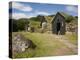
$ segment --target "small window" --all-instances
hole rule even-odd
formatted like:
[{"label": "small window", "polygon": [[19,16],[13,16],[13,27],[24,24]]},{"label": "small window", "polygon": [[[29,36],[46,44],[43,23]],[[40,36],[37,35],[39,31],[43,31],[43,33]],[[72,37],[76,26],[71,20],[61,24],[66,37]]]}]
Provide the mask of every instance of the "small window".
[{"label": "small window", "polygon": [[59,24],[59,19],[57,21]]},{"label": "small window", "polygon": [[57,21],[59,22],[59,18]]}]

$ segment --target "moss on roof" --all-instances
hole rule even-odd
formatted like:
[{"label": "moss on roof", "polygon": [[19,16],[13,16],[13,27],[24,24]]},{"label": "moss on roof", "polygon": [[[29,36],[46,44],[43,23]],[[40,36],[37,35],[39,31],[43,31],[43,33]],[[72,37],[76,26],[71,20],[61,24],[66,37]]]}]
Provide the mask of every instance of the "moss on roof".
[{"label": "moss on roof", "polygon": [[70,15],[66,13],[62,12],[57,12],[59,13],[63,16],[64,16],[65,19],[67,19]]},{"label": "moss on roof", "polygon": [[53,17],[54,19],[54,16],[50,17],[52,16],[45,16],[46,21],[49,23],[51,23],[52,19]]}]

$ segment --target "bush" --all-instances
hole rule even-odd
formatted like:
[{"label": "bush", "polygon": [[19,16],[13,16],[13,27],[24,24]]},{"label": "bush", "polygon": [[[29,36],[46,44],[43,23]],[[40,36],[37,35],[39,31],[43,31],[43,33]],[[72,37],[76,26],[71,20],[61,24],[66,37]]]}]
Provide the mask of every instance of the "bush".
[{"label": "bush", "polygon": [[14,32],[25,30],[25,26],[29,24],[29,21],[26,19],[20,19],[16,20],[12,19],[12,23],[13,27],[12,25],[13,29],[13,33]]},{"label": "bush", "polygon": [[73,19],[74,21],[74,17],[72,16],[68,16],[66,20],[67,23],[70,23]]}]

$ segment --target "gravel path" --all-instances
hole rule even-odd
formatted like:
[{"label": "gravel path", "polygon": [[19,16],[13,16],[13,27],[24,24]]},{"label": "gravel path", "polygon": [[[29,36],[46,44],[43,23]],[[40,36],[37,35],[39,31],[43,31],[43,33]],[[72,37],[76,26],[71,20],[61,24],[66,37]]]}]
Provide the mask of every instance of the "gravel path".
[{"label": "gravel path", "polygon": [[78,51],[78,47],[75,45],[69,42],[70,41],[66,39],[68,38],[61,35],[55,35],[53,36],[57,39],[55,40],[60,40],[58,41],[62,42],[69,48],[74,52],[76,53]]}]

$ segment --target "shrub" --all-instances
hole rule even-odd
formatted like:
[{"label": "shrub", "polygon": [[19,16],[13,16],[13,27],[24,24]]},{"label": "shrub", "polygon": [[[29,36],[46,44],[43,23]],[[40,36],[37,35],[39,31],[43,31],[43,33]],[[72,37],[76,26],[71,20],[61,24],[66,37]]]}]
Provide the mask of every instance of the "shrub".
[{"label": "shrub", "polygon": [[67,23],[70,23],[73,19],[74,21],[74,17],[72,16],[68,16],[66,20]]}]

